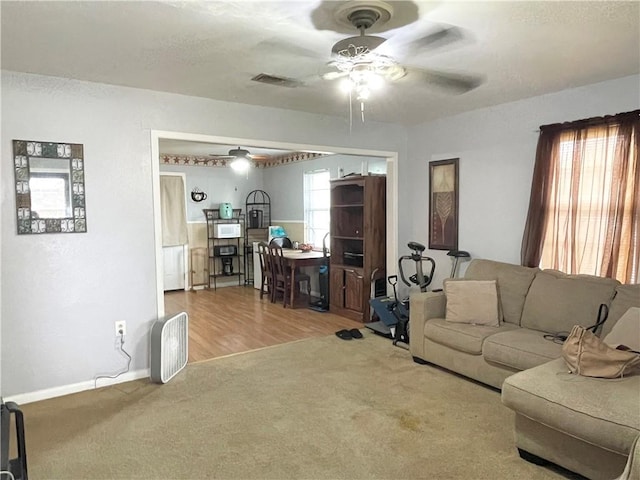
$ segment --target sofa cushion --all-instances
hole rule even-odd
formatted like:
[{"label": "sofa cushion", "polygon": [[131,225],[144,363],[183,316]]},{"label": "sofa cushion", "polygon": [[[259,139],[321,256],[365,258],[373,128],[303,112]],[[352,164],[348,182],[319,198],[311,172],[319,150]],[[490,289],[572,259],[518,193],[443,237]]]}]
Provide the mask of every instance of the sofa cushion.
[{"label": "sofa cushion", "polygon": [[445,317],[446,321],[457,323],[465,323],[478,325],[499,326],[498,298],[495,280],[480,281],[478,280],[455,280],[455,281],[444,281],[444,291],[446,295],[446,312]]},{"label": "sofa cushion", "polygon": [[604,324],[602,328],[601,338],[603,338],[612,330],[613,326],[627,311],[630,307],[640,307],[640,284],[630,284],[628,285],[621,285],[617,286],[615,295],[609,309],[609,315],[607,320]]},{"label": "sofa cushion", "polygon": [[635,375],[613,380],[597,379],[570,374],[563,359],[557,359],[534,368],[519,372],[509,377],[504,381],[502,389],[502,402],[508,407],[533,420],[584,441],[622,455],[627,455],[629,447],[640,432],[640,412],[638,408],[638,398],[640,394],[640,376]]},{"label": "sofa cushion", "polygon": [[545,270],[537,274],[528,292],[522,315],[521,325],[526,328],[553,333],[570,331],[574,325],[590,326],[596,323],[600,304],[605,304],[609,305],[619,282],[613,279],[584,275],[569,275],[553,270]]},{"label": "sofa cushion", "polygon": [[540,269],[481,259],[474,259],[469,265],[465,273],[465,279],[472,280],[497,280],[498,294],[500,301],[502,316],[505,322],[520,325],[523,307],[527,293],[536,274]]},{"label": "sofa cushion", "polygon": [[487,362],[503,365],[516,370],[523,370],[540,365],[561,356],[562,345],[543,338],[544,332],[520,328],[515,330],[498,333],[487,338],[484,343],[482,349],[483,356]]},{"label": "sofa cushion", "polygon": [[499,332],[515,329],[519,327],[509,324],[502,324],[498,327],[447,322],[445,319],[431,319],[425,323],[424,333],[426,338],[456,350],[479,356],[482,352],[482,345],[485,339],[490,336]]}]

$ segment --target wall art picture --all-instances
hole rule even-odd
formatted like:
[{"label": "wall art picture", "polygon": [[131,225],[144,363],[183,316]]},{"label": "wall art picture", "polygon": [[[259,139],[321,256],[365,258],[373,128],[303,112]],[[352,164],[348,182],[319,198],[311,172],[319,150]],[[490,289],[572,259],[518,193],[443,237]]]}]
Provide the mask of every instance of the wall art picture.
[{"label": "wall art picture", "polygon": [[459,158],[429,162],[429,196],[430,200],[429,215],[429,248],[437,250],[453,250],[458,248],[458,168]]}]

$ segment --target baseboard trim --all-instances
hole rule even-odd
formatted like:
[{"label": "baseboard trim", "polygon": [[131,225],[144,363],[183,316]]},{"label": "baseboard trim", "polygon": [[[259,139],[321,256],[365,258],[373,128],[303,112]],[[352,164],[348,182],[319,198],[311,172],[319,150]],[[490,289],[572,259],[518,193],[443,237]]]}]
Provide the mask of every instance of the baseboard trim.
[{"label": "baseboard trim", "polygon": [[114,379],[106,378],[100,378],[97,382],[97,388],[94,379],[72,384],[20,394],[5,397],[3,401],[11,401],[21,405],[58,397],[80,392],[109,386],[149,377],[150,373],[150,369],[143,369],[125,373]]}]

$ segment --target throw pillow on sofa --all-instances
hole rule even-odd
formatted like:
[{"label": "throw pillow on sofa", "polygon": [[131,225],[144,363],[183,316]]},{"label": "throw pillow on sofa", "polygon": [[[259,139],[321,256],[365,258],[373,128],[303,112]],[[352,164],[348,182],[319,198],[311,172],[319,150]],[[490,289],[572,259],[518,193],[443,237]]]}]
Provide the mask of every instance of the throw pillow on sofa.
[{"label": "throw pillow on sofa", "polygon": [[449,322],[458,323],[464,323],[499,327],[499,319],[498,296],[497,291],[496,280],[490,280],[485,281],[477,280],[455,280],[455,281],[444,281],[444,290],[446,297],[446,305],[445,320]]},{"label": "throw pillow on sofa", "polygon": [[619,345],[623,345],[637,352],[640,352],[640,308],[636,307],[632,307],[616,322],[609,333],[604,339],[605,343],[615,348]]}]

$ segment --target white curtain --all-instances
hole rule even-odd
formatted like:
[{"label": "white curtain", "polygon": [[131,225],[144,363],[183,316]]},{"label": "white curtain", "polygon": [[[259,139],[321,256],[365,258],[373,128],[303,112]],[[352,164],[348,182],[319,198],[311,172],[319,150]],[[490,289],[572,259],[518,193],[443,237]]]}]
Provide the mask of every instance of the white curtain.
[{"label": "white curtain", "polygon": [[185,194],[183,178],[179,176],[160,175],[160,189],[163,247],[172,246],[188,244],[187,224],[186,219]]}]

